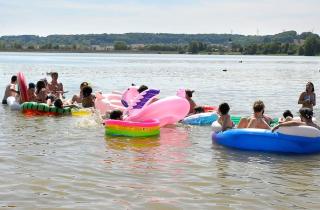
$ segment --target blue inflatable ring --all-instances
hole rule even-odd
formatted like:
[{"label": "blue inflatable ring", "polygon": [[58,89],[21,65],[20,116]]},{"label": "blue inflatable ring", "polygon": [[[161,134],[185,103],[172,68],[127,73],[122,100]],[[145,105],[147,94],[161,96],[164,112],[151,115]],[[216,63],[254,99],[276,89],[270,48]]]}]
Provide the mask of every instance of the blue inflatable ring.
[{"label": "blue inflatable ring", "polygon": [[224,132],[214,133],[212,135],[212,141],[224,146],[244,150],[263,151],[268,152],[291,153],[307,154],[320,152],[320,136],[316,137],[309,137],[289,135],[276,132],[271,132],[270,130],[256,129],[232,129]]}]

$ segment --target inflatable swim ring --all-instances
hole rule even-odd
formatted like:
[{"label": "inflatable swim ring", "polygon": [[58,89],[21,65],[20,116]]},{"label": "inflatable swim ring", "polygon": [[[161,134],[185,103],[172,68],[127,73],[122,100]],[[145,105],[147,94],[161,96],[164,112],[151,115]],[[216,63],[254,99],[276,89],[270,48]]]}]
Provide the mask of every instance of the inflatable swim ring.
[{"label": "inflatable swim ring", "polygon": [[71,115],[74,116],[80,117],[84,116],[88,116],[92,114],[93,112],[93,110],[89,108],[72,108],[71,111]]},{"label": "inflatable swim ring", "polygon": [[26,80],[24,75],[23,72],[19,72],[17,75],[18,81],[18,85],[20,93],[20,95],[21,103],[26,102],[28,101],[27,86]]},{"label": "inflatable swim ring", "polygon": [[218,110],[218,107],[214,106],[205,105],[201,106],[204,110],[204,112],[213,112]]},{"label": "inflatable swim ring", "polygon": [[211,124],[218,119],[218,115],[214,112],[209,112],[205,113],[201,113],[192,115],[187,117],[182,120],[182,123],[192,125],[209,125]]},{"label": "inflatable swim ring", "polygon": [[70,114],[71,112],[71,108],[69,107],[63,108],[63,109],[55,107],[56,106],[48,106],[48,105],[44,103],[30,102],[26,102],[21,105],[21,111],[24,113],[28,114],[45,115],[63,115]]},{"label": "inflatable swim ring", "polygon": [[160,134],[160,124],[158,120],[153,120],[142,122],[135,122],[116,120],[107,120],[104,122],[105,126],[105,135],[118,136],[139,137],[144,137],[158,135]]},{"label": "inflatable swim ring", "polygon": [[224,146],[244,150],[262,151],[269,152],[296,153],[303,154],[315,153],[320,152],[320,132],[318,129],[308,126],[295,126],[293,127],[288,127],[279,129],[275,132],[271,132],[270,130],[258,129],[232,129],[222,132],[212,134],[212,141]]}]

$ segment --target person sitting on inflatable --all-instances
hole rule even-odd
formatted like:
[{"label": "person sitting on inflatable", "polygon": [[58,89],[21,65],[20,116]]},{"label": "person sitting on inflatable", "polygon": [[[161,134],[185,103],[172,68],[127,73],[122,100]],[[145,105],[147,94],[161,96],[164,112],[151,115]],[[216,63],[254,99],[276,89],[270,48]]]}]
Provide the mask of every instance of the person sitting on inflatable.
[{"label": "person sitting on inflatable", "polygon": [[3,96],[2,104],[7,104],[7,98],[11,96],[16,97],[19,93],[20,92],[16,90],[17,78],[16,74],[15,76],[14,74],[11,78],[11,80],[10,84],[7,85],[5,90],[4,97]]},{"label": "person sitting on inflatable", "polygon": [[227,103],[223,103],[219,105],[218,112],[217,112],[220,116],[217,121],[221,126],[221,130],[224,131],[230,129],[232,129],[234,127],[234,123],[232,122],[229,114],[228,114],[230,109],[229,105]]},{"label": "person sitting on inflatable", "polygon": [[80,91],[79,95],[74,95],[71,100],[71,102],[72,104],[77,103],[81,103],[81,102],[83,98],[83,93],[82,91],[84,87],[89,86],[88,82],[82,82],[80,85]]},{"label": "person sitting on inflatable", "polygon": [[290,110],[285,110],[283,114],[283,117],[279,119],[279,123],[281,123],[291,121],[293,120],[293,115]]},{"label": "person sitting on inflatable", "polygon": [[109,118],[113,120],[123,120],[123,112],[120,110],[114,110],[110,113],[110,117]]},{"label": "person sitting on inflatable", "polygon": [[196,103],[193,101],[192,96],[194,92],[194,90],[185,90],[186,95],[186,99],[187,99],[190,105],[190,107],[188,115],[194,114],[195,112]]},{"label": "person sitting on inflatable", "polygon": [[252,117],[248,118],[241,118],[241,119],[237,128],[250,128],[267,129],[271,129],[269,125],[268,121],[271,121],[268,117],[264,116],[264,110],[265,106],[263,102],[261,100],[257,100],[259,101],[254,102],[253,107],[254,114]]},{"label": "person sitting on inflatable", "polygon": [[36,87],[36,102],[41,103],[47,103],[48,105],[52,105],[51,104],[54,100],[53,96],[49,96],[48,93],[47,89],[46,88],[46,83],[42,80],[41,80],[37,82]]},{"label": "person sitting on inflatable", "polygon": [[51,81],[48,85],[49,92],[56,98],[63,98],[63,92],[64,94],[63,85],[61,82],[58,82],[58,73],[56,72],[52,72],[51,75],[52,80]]},{"label": "person sitting on inflatable", "polygon": [[36,90],[36,85],[33,83],[29,83],[27,92],[28,96],[28,101],[31,102],[36,102],[37,97],[35,92]]},{"label": "person sitting on inflatable", "polygon": [[[149,89],[148,86],[144,85],[141,85],[137,90],[139,94],[143,92],[144,92],[144,91]],[[155,97],[149,102],[152,103],[156,101],[159,100],[159,99]]]},{"label": "person sitting on inflatable", "polygon": [[292,126],[296,126],[305,125],[313,127],[318,129],[319,130],[320,130],[320,126],[319,126],[312,121],[313,113],[312,109],[310,108],[302,108],[299,110],[301,121],[302,122],[297,121],[293,121],[285,122],[281,123],[276,126],[272,128],[272,132],[273,132],[279,128],[281,127]]},{"label": "person sitting on inflatable", "polygon": [[94,107],[95,103],[94,104],[95,99],[95,95],[91,93],[93,92],[91,87],[89,86],[85,86],[82,91],[83,93],[82,105],[85,109],[86,108]]}]

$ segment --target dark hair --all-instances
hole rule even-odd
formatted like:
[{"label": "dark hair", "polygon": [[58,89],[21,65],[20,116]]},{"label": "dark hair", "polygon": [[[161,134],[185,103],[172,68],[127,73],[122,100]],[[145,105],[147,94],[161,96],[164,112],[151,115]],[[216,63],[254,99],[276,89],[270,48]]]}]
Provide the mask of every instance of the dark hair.
[{"label": "dark hair", "polygon": [[37,91],[36,89],[36,93],[39,93],[42,88],[46,88],[46,85],[44,81],[42,80],[41,80],[37,82],[36,87]]},{"label": "dark hair", "polygon": [[204,108],[200,106],[198,106],[194,108],[195,113],[201,113],[205,112]]},{"label": "dark hair", "polygon": [[51,72],[50,76],[51,75],[52,76],[56,75],[58,78],[58,72]]},{"label": "dark hair", "polygon": [[29,90],[30,89],[34,88],[33,89],[35,88],[35,84],[33,83],[29,83],[28,86]]},{"label": "dark hair", "polygon": [[[312,87],[312,92],[314,92],[314,84],[312,82],[308,82],[307,85],[310,84]],[[307,89],[306,87],[306,91],[307,93]]]},{"label": "dark hair", "polygon": [[93,91],[91,87],[90,86],[86,86],[82,89],[83,97],[89,97],[92,93]]},{"label": "dark hair", "polygon": [[259,100],[257,101],[255,101],[253,105],[253,109],[255,113],[259,112],[264,111],[265,106],[263,102],[264,101]]},{"label": "dark hair", "polygon": [[110,114],[110,119],[117,120],[121,119],[122,115],[123,115],[122,111],[118,110],[113,110]]},{"label": "dark hair", "polygon": [[194,90],[185,90],[186,95],[191,98],[193,94]]},{"label": "dark hair", "polygon": [[138,89],[137,91],[140,93],[142,93],[144,91],[148,89],[148,87],[144,85],[141,85]]},{"label": "dark hair", "polygon": [[11,82],[16,82],[17,81],[17,77],[18,76],[14,75],[11,77]]},{"label": "dark hair", "polygon": [[56,99],[54,102],[54,106],[58,108],[63,108],[63,103],[61,99]]},{"label": "dark hair", "polygon": [[228,113],[230,109],[229,105],[227,103],[223,103],[219,105],[219,110],[222,115],[228,114]]},{"label": "dark hair", "polygon": [[300,115],[305,118],[308,119],[312,119],[313,115],[313,111],[309,108],[301,108],[299,111]]},{"label": "dark hair", "polygon": [[293,118],[293,115],[290,110],[285,110],[283,114],[283,116],[284,118],[291,117]]},{"label": "dark hair", "polygon": [[80,85],[80,89],[86,86],[89,86],[88,82],[82,82]]}]

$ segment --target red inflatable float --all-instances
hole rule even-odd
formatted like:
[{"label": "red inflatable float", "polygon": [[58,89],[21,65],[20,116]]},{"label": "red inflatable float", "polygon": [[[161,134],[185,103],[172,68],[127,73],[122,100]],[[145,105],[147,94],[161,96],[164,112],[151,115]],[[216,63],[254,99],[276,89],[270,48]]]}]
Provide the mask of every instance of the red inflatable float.
[{"label": "red inflatable float", "polygon": [[24,75],[23,72],[19,72],[17,75],[18,81],[18,87],[19,87],[21,103],[26,102],[28,101],[27,86],[26,80]]}]

